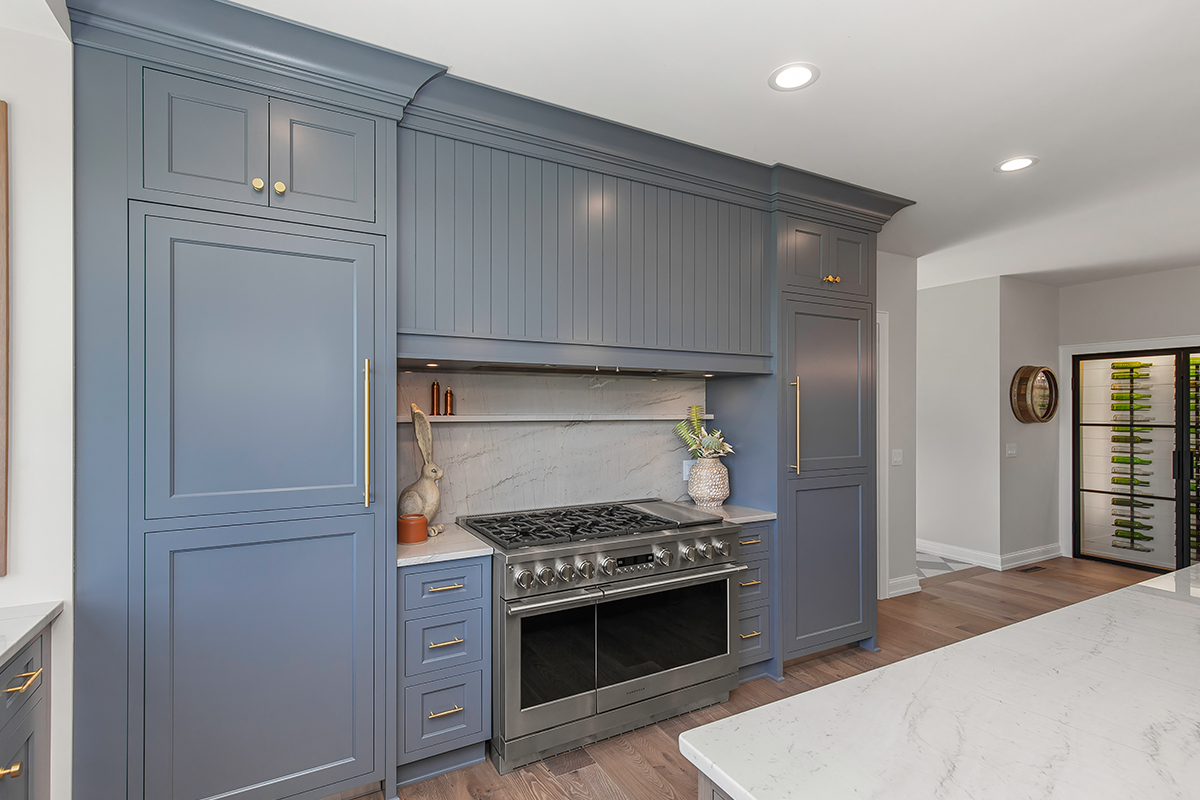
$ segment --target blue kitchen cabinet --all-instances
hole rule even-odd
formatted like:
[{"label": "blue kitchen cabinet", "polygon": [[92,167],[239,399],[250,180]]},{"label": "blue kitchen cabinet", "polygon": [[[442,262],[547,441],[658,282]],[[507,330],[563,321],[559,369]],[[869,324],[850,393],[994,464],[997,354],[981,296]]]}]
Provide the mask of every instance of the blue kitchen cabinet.
[{"label": "blue kitchen cabinet", "polygon": [[5,690],[0,702],[0,797],[4,800],[50,800],[50,636],[48,626],[17,654],[0,667],[0,687]]},{"label": "blue kitchen cabinet", "polygon": [[864,298],[873,296],[875,251],[873,234],[790,216],[783,222],[778,258],[782,287],[785,291],[820,292]]},{"label": "blue kitchen cabinet", "polygon": [[491,634],[491,559],[483,557],[407,566],[399,569],[399,613],[400,625],[399,730],[397,785],[405,785],[484,760],[484,744],[491,736],[492,647]]},{"label": "blue kitchen cabinet", "polygon": [[143,181],[146,188],[337,217],[374,221],[376,212],[376,123],[371,118],[307,105],[231,86],[148,68],[143,73]]},{"label": "blue kitchen cabinet", "polygon": [[777,557],[775,547],[774,522],[745,523],[739,537],[739,556],[748,569],[736,576],[739,587],[738,639],[740,676],[743,681],[767,674],[764,669],[754,667],[775,657],[777,636],[773,622],[776,618],[774,608],[778,603],[778,592],[774,589]]}]

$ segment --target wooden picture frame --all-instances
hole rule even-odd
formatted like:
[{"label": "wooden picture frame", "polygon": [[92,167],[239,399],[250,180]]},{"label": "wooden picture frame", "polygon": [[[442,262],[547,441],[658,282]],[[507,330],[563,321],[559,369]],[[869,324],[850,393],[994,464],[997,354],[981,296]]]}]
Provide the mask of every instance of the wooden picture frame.
[{"label": "wooden picture frame", "polygon": [[9,361],[9,180],[8,159],[9,145],[8,104],[0,99],[0,576],[7,576],[8,556],[8,513]]}]

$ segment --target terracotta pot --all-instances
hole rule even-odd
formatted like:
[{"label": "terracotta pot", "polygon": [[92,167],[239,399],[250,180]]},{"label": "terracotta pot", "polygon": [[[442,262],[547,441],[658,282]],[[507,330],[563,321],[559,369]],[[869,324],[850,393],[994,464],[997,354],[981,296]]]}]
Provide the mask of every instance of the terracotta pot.
[{"label": "terracotta pot", "polygon": [[398,523],[398,543],[403,544],[416,544],[425,542],[428,537],[428,521],[423,514],[409,514],[400,516]]}]

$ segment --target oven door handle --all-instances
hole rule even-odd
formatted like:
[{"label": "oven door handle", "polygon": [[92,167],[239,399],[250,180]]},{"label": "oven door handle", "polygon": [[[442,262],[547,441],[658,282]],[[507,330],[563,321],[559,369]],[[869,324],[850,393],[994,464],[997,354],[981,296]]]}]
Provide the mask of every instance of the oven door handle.
[{"label": "oven door handle", "polygon": [[748,569],[747,565],[733,563],[702,571],[690,571],[684,574],[665,578],[640,581],[635,584],[612,587],[600,587],[605,599],[614,598],[628,595],[641,594],[668,588],[679,588],[728,577],[734,574]]},{"label": "oven door handle", "polygon": [[508,616],[517,616],[549,609],[564,609],[597,603],[601,596],[600,592],[593,589],[584,589],[577,593],[573,593],[569,596],[561,596],[544,600],[522,601],[508,603],[506,611]]}]

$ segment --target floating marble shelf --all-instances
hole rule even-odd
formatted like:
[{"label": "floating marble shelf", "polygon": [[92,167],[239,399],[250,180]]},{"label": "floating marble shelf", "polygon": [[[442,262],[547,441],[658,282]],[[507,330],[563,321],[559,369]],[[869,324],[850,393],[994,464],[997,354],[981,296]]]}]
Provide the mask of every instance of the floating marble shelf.
[{"label": "floating marble shelf", "polygon": [[[657,414],[567,413],[499,414],[477,415],[441,415],[428,417],[431,423],[544,422],[634,421],[679,421],[687,417],[686,412],[679,414]],[[411,417],[397,417],[397,424],[411,424]],[[712,420],[714,416],[706,413],[701,419]]]}]

